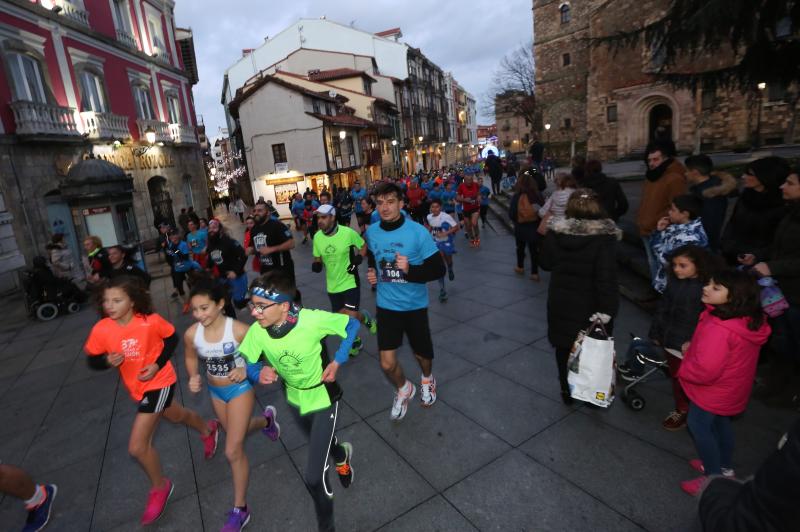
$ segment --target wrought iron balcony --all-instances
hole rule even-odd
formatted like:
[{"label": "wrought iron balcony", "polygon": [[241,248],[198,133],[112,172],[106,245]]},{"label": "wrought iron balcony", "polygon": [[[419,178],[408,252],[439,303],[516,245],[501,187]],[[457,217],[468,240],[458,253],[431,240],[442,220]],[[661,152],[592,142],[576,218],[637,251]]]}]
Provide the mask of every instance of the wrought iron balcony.
[{"label": "wrought iron balcony", "polygon": [[67,136],[80,136],[75,119],[75,114],[73,108],[27,101],[15,101],[10,104],[16,124],[16,134],[21,135],[36,135],[41,134]]},{"label": "wrought iron balcony", "polygon": [[169,130],[172,141],[176,144],[198,144],[194,127],[176,123],[174,123],[169,125]]},{"label": "wrought iron balcony", "polygon": [[85,133],[90,139],[108,139],[112,138],[121,140],[130,138],[131,136],[128,126],[128,117],[109,113],[101,113],[90,111],[80,113],[84,125]]},{"label": "wrought iron balcony", "polygon": [[151,120],[138,119],[137,124],[139,132],[139,140],[144,141],[145,137],[145,133],[148,129],[152,129],[155,133],[155,142],[170,142],[173,140],[170,133],[169,126],[166,122]]}]

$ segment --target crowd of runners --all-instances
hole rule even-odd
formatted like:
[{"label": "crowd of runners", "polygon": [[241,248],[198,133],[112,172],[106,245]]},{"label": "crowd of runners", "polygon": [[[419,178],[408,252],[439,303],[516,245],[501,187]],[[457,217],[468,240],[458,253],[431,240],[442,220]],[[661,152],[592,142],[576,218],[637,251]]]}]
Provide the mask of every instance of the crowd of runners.
[{"label": "crowd of runners", "polygon": [[[243,243],[231,237],[219,219],[204,220],[192,212],[182,212],[177,228],[162,222],[158,244],[169,267],[173,290],[171,298],[181,301],[184,314],[190,313],[196,322],[181,333],[155,310],[149,290],[151,278],[127,250],[117,246],[105,248],[97,236],[84,240],[86,288],[94,293],[100,318],[85,343],[88,365],[97,371],[116,369],[136,406],[127,451],[140,465],[151,484],[140,523],[150,525],[164,513],[175,486],[165,475],[152,437],[161,419],[192,428],[202,442],[207,461],[215,457],[220,430],[225,432],[225,455],[231,467],[233,486],[232,506],[222,532],[239,531],[249,523],[251,509],[247,503],[249,466],[243,443],[250,433],[259,431],[273,442],[281,436],[277,410],[271,404],[254,417],[255,386],[281,382],[291,414],[310,439],[304,479],[312,497],[320,530],[334,530],[332,492],[327,473],[331,457],[343,488],[354,482],[353,443],[339,441],[335,435],[341,389],[337,383],[338,369],[362,350],[361,324],[367,334],[376,334],[382,370],[396,390],[389,414],[393,422],[402,420],[418,388],[421,407],[432,407],[438,395],[433,370],[434,349],[428,319],[428,282],[439,280],[441,301],[446,299],[445,279],[454,280],[455,234],[463,232],[470,247],[480,247],[480,219],[485,225],[489,191],[475,175],[480,168],[467,167],[411,178],[380,181],[367,190],[356,181],[350,190],[309,191],[293,199],[291,210],[302,245],[310,241],[313,258],[311,271],[324,274],[331,311],[306,309],[295,281],[295,265],[291,251],[296,246],[292,228],[280,221],[272,205],[259,200],[244,220],[246,228]],[[1,464],[0,490],[23,500],[30,513],[24,531],[40,530],[46,525],[57,490],[56,485],[36,485],[22,469]],[[182,336],[188,390],[198,394],[206,385],[216,418],[208,419],[181,405],[175,397],[178,374],[172,362]],[[409,378],[396,357],[405,335],[421,370],[419,379]],[[361,307],[362,274],[378,299],[374,316]],[[326,336],[340,337],[337,351],[329,356],[325,342]],[[249,326],[236,318],[246,307],[255,322]],[[257,277],[248,283],[248,272]]]}]

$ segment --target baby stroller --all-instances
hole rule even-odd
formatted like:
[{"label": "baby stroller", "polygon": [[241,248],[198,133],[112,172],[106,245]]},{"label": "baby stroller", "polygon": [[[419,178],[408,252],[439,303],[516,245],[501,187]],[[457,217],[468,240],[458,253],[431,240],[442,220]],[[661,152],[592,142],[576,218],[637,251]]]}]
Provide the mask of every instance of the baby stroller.
[{"label": "baby stroller", "polygon": [[26,306],[29,314],[42,321],[50,321],[65,311],[71,314],[79,311],[82,303],[86,301],[88,296],[71,281],[56,277],[49,268],[44,257],[40,256],[33,259],[33,268],[23,272],[22,279],[26,297]]},{"label": "baby stroller", "polygon": [[[629,383],[622,388],[621,396],[622,402],[635,411],[641,411],[646,405],[646,400],[635,388],[641,383],[645,381],[656,372],[661,371],[669,378],[669,374],[668,363],[664,351],[660,350],[654,354],[646,354],[637,350],[634,353],[634,360],[628,362],[628,367],[633,366],[637,367],[636,373],[629,369],[624,372],[619,368],[620,377]],[[633,337],[634,341],[641,339],[637,337]],[[642,370],[638,370],[639,366]]]}]

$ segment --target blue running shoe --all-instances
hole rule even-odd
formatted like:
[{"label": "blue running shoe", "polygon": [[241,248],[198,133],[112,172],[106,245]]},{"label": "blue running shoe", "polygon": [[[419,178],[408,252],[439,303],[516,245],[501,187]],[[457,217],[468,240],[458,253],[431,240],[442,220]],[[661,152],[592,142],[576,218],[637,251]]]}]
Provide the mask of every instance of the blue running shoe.
[{"label": "blue running shoe", "polygon": [[34,509],[29,511],[25,526],[22,532],[36,532],[45,528],[49,520],[52,508],[53,502],[57,493],[57,486],[54,484],[49,484],[44,486],[46,494],[46,499],[41,505]]}]

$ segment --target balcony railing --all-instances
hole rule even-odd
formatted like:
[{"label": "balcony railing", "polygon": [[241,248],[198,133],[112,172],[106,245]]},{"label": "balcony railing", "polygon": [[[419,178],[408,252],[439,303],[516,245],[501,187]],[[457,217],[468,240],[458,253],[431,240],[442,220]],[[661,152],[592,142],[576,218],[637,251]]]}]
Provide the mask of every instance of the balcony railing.
[{"label": "balcony railing", "polygon": [[154,46],[152,50],[152,57],[157,61],[162,63],[166,65],[170,65],[170,58],[167,51],[158,47]]},{"label": "balcony railing", "polygon": [[91,139],[109,139],[111,138],[123,140],[131,137],[128,125],[128,117],[109,113],[103,113],[91,111],[81,112],[81,117],[84,124],[85,134]]},{"label": "balcony railing", "polygon": [[172,141],[169,129],[169,125],[165,122],[154,120],[137,119],[137,124],[139,132],[139,137],[140,141],[145,141],[145,133],[149,127],[151,129],[155,132],[155,142],[168,142]]},{"label": "balcony railing", "polygon": [[61,9],[60,13],[64,16],[72,20],[88,27],[89,25],[89,15],[87,11],[73,4],[66,0],[57,0],[53,3]]},{"label": "balcony railing", "polygon": [[378,166],[382,164],[382,153],[380,149],[376,148],[365,149],[362,157],[362,161],[365,161],[367,166],[372,166],[376,165]]},{"label": "balcony railing", "polygon": [[177,144],[197,144],[197,138],[195,133],[195,129],[191,126],[174,123],[169,125],[169,131],[173,142]]},{"label": "balcony railing", "polygon": [[68,136],[80,136],[75,120],[74,110],[73,108],[26,101],[15,101],[10,104],[12,109],[16,125],[16,134],[21,135],[33,135],[42,134]]},{"label": "balcony railing", "polygon": [[132,49],[138,49],[137,43],[131,34],[124,30],[116,29],[116,38],[119,42]]}]

